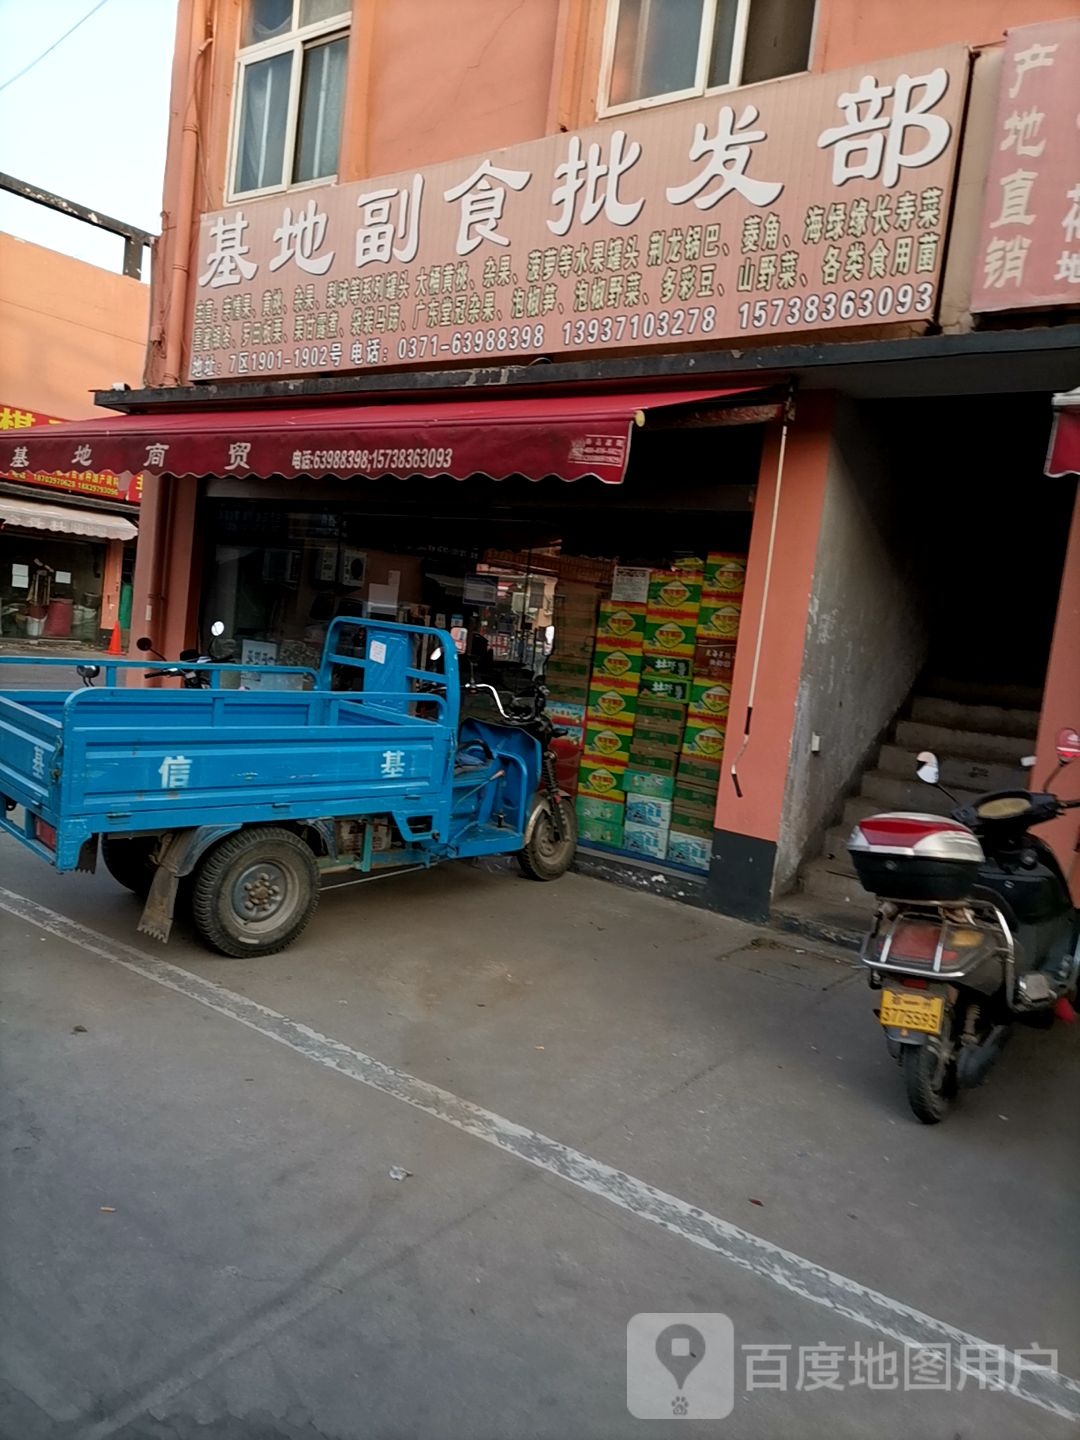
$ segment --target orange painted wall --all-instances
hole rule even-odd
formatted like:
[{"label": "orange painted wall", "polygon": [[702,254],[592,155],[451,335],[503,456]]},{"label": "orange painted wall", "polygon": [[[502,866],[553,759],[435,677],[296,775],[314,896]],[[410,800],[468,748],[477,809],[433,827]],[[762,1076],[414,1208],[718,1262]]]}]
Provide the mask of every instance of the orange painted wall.
[{"label": "orange painted wall", "polygon": [[[829,396],[809,395],[799,398],[797,415],[788,432],[772,569],[766,602],[764,631],[749,742],[741,755],[757,633],[765,590],[765,577],[779,453],[779,426],[773,428],[762,455],[748,563],[747,582],[734,674],[726,748],[716,814],[716,828],[771,841],[778,839],[788,768],[796,701],[804,651],[807,617],[827,482],[833,405]],[[742,795],[740,799],[731,780],[731,766],[736,760]]]},{"label": "orange painted wall", "polygon": [[142,381],[149,312],[149,292],[146,284],[0,233],[0,401],[63,418],[78,419],[102,414],[93,404],[91,391],[121,380],[137,388]]},{"label": "orange painted wall", "polygon": [[[1035,783],[1040,785],[1055,763],[1055,737],[1064,726],[1080,728],[1080,493],[1078,489],[1063,573],[1052,650],[1046,679],[1036,752]],[[1080,906],[1080,856],[1076,852],[1080,831],[1080,812],[1073,811],[1040,831],[1052,846],[1071,880],[1074,899]],[[1057,777],[1052,786],[1064,799],[1080,799],[1080,762],[1074,762],[1071,768]],[[1071,484],[1068,478],[1061,480],[1046,480],[1047,484]]]},{"label": "orange painted wall", "polygon": [[844,68],[861,62],[959,42],[976,47],[999,43],[1008,28],[1076,16],[1077,0],[904,0],[901,4],[883,0],[819,0],[814,52],[814,69],[824,71]]}]

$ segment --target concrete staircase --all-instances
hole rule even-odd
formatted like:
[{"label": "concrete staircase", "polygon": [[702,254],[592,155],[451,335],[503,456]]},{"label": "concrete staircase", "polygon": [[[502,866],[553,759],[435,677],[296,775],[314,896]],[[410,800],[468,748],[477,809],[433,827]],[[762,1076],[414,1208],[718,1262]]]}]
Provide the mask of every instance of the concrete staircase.
[{"label": "concrete staircase", "polygon": [[[852,829],[861,818],[883,811],[906,810],[943,815],[989,790],[1025,787],[1028,773],[1019,765],[1021,758],[1033,752],[1039,716],[1037,692],[1013,689],[1005,694],[939,683],[926,686],[929,693],[913,697],[880,750],[875,767],[863,774],[858,793],[846,800],[840,821],[828,831],[821,855],[803,864],[798,890],[778,901],[773,918],[782,926],[847,945],[857,944],[873,912],[873,900],[859,885],[846,846]],[[934,750],[941,763],[941,781],[955,799],[915,779],[916,755],[922,750]]]}]

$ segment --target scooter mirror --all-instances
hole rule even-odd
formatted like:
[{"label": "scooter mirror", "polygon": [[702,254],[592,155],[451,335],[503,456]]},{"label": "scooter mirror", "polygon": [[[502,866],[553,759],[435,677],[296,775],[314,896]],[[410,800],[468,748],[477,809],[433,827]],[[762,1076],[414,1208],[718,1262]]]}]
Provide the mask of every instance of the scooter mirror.
[{"label": "scooter mirror", "polygon": [[1058,734],[1056,744],[1056,752],[1059,764],[1064,765],[1080,758],[1080,731],[1072,727],[1063,727]]},{"label": "scooter mirror", "polygon": [[922,781],[930,785],[938,785],[940,777],[940,765],[934,752],[924,751],[917,756],[917,777]]},{"label": "scooter mirror", "polygon": [[210,631],[211,635],[216,638],[222,636],[225,632],[225,626],[224,622],[220,620],[216,620],[211,624]]},{"label": "scooter mirror", "polygon": [[145,635],[136,639],[136,648],[142,652],[147,652],[153,650],[153,644],[151,639]]},{"label": "scooter mirror", "polygon": [[199,650],[188,648],[180,651],[178,659],[181,661],[190,663],[199,661]]}]

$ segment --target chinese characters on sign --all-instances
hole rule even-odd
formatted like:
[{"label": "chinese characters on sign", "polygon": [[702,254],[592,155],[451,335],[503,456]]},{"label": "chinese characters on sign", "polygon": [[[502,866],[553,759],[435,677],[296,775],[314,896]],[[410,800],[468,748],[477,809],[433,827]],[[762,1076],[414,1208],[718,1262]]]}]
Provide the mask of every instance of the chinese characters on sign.
[{"label": "chinese characters on sign", "polygon": [[[60,472],[43,473],[29,469],[29,445],[16,444],[11,453],[11,470],[0,473],[0,478],[29,485],[137,503],[141,500],[142,475],[119,477],[109,470],[94,469],[93,448],[89,443],[72,444],[69,463],[70,468]],[[15,438],[12,434],[40,427],[65,423],[56,417],[10,405],[0,405],[0,432],[4,439]]]},{"label": "chinese characters on sign", "polygon": [[1080,304],[1080,23],[1079,19],[1024,27],[1009,32],[1006,43],[972,299],[973,312]]},{"label": "chinese characters on sign", "polygon": [[190,347],[191,379],[320,372],[617,347],[689,344],[820,328],[928,322],[935,311],[969,61],[963,46],[830,75],[809,75],[673,106],[406,174],[311,190],[300,207],[295,196],[264,197],[203,218]]}]

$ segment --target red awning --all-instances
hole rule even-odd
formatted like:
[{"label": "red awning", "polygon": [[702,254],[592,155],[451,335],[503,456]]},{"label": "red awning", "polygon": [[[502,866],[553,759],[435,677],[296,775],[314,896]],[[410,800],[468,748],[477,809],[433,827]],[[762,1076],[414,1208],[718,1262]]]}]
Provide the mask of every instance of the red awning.
[{"label": "red awning", "polygon": [[780,405],[752,403],[764,393],[757,387],[620,394],[523,397],[487,395],[466,400],[431,400],[312,408],[224,410],[121,416],[23,431],[0,438],[0,470],[62,471],[72,467],[181,476],[310,477],[450,476],[459,480],[478,473],[498,480],[519,473],[533,480],[553,475],[568,481],[591,475],[611,484],[623,481],[633,431],[652,411],[712,405],[742,397],[750,403],[717,411],[716,419],[733,423],[759,423],[779,416]]},{"label": "red awning", "polygon": [[1048,476],[1062,476],[1072,473],[1080,475],[1080,394],[1075,391],[1056,398],[1056,409],[1045,470]]}]

